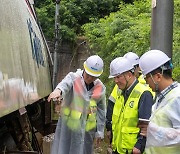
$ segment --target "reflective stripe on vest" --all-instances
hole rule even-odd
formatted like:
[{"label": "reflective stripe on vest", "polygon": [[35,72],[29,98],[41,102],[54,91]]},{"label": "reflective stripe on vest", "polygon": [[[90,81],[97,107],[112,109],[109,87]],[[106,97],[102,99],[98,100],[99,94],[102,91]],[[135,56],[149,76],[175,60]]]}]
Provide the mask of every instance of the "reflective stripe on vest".
[{"label": "reflective stripe on vest", "polygon": [[112,92],[109,98],[109,100],[111,100],[114,104],[117,98],[117,96],[121,94],[121,90],[119,89],[117,83],[114,87]]},{"label": "reflective stripe on vest", "polygon": [[118,96],[114,106],[112,118],[112,122],[113,138],[112,144],[113,148],[113,150],[117,150],[120,153],[124,153],[124,149],[131,150],[132,150],[134,146],[137,141],[137,137],[139,130],[138,126],[137,128],[138,118],[138,106],[139,100],[141,96],[144,91],[148,90],[148,88],[142,84],[140,83],[138,83],[134,88],[131,93],[125,105],[124,104],[124,97],[121,95]]}]

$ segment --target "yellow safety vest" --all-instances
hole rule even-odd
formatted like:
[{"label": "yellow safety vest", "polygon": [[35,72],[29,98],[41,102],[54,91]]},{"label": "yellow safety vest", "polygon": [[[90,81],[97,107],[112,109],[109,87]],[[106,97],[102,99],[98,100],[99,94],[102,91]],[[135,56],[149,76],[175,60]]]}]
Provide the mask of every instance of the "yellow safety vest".
[{"label": "yellow safety vest", "polygon": [[139,82],[143,84],[146,84],[146,82],[143,76],[144,75],[140,75],[138,79]]},{"label": "yellow safety vest", "polygon": [[121,94],[121,90],[119,89],[117,84],[116,84],[113,89],[113,91],[112,91],[110,96],[109,97],[110,100],[115,103],[117,98],[117,96]]},{"label": "yellow safety vest", "polygon": [[92,99],[90,102],[90,107],[89,105],[90,110],[90,114],[89,112],[86,122],[86,126],[85,130],[88,131],[92,130],[92,129],[96,128],[96,116],[97,106],[95,100]]},{"label": "yellow safety vest", "polygon": [[150,92],[151,92],[151,93],[153,97],[154,99],[155,97],[155,92],[152,91],[152,90],[146,82],[143,76],[144,75],[140,75],[138,79],[138,81],[148,87]]},{"label": "yellow safety vest", "polygon": [[148,87],[147,87],[140,83],[138,83],[134,88],[131,93],[125,105],[124,104],[124,99],[123,95],[120,95],[118,96],[114,106],[112,118],[112,125],[113,137],[112,144],[114,152],[116,150],[120,153],[126,153],[126,151],[131,152],[134,146],[137,141],[137,136],[139,132],[139,128],[137,127],[138,119],[138,106],[139,100],[143,92],[148,90]]},{"label": "yellow safety vest", "polygon": [[[74,131],[76,131],[80,129],[81,127],[81,120],[80,120],[82,115],[82,111],[79,111],[76,109],[77,110],[71,109],[71,111],[69,107],[65,107],[64,109],[63,107],[63,114],[65,115],[63,119],[64,120],[66,121],[68,128],[69,128]],[[92,129],[96,128],[96,116],[97,106],[96,101],[92,99],[91,101],[90,99],[90,103],[89,108],[90,110],[87,115],[85,130],[88,131],[92,130]]]},{"label": "yellow safety vest", "polygon": [[[76,93],[73,100],[71,101],[73,101],[69,107],[63,107],[62,111],[64,116],[63,117],[62,119],[67,123],[68,128],[69,128],[74,131],[77,131],[81,129],[82,121],[84,119],[81,119],[84,108],[84,98],[80,95],[82,91],[82,85],[80,80],[78,77],[78,79],[74,81],[74,93]],[[97,103],[97,99],[99,99],[101,91],[102,91],[102,85],[100,84],[96,84],[94,87],[91,98],[89,102],[89,109],[87,112],[87,116],[85,128],[86,131],[89,131],[95,128],[96,128],[96,121]]]}]

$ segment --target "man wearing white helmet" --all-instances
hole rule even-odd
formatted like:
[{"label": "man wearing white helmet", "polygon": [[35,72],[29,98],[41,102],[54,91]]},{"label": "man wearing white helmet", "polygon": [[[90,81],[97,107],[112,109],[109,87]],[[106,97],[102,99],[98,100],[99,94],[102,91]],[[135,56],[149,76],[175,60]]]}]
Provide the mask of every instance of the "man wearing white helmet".
[{"label": "man wearing white helmet", "polygon": [[146,82],[143,77],[144,76],[140,74],[142,74],[139,66],[139,57],[136,53],[132,52],[129,52],[125,54],[124,57],[126,58],[133,64],[134,68],[134,74],[139,81],[140,83],[145,84],[146,84]]},{"label": "man wearing white helmet", "polygon": [[112,142],[113,154],[124,154],[129,153],[138,154],[143,153],[145,146],[146,138],[142,136],[139,134],[140,130],[137,126],[138,122],[138,118],[142,118],[147,119],[150,117],[151,113],[151,108],[153,103],[153,99],[152,95],[147,86],[143,85],[144,84],[139,83],[134,74],[134,68],[132,64],[127,58],[123,57],[120,57],[113,60],[110,65],[110,74],[109,78],[114,78],[114,80],[120,90],[118,94],[115,99],[116,100],[114,105],[112,117],[112,127],[113,135]]},{"label": "man wearing white helmet", "polygon": [[[143,74],[139,72],[141,72],[139,65],[139,57],[136,53],[132,52],[129,52],[125,54],[124,57],[126,58],[133,64],[134,68],[134,74],[139,81],[141,83],[147,85],[145,86],[149,86],[144,79],[143,75],[141,75]],[[153,90],[150,88],[149,89],[154,97],[155,95],[155,93],[151,91]]]},{"label": "man wearing white helmet", "polygon": [[149,154],[179,154],[180,150],[180,84],[172,79],[172,64],[169,57],[166,54],[159,50],[150,50],[141,56],[139,64],[146,81],[150,86],[157,94],[156,102],[153,106],[152,114],[150,118],[150,121],[148,125],[143,124],[138,126],[141,128],[141,134],[147,136],[146,153]]},{"label": "man wearing white helmet", "polygon": [[[107,109],[106,122],[107,135],[110,140],[110,144],[111,143],[112,133],[111,134],[112,126],[112,115],[114,104],[116,100],[115,98],[117,97],[118,93],[120,93],[121,90],[119,89],[117,84],[116,84],[113,89],[110,96],[109,96]],[[144,84],[148,87],[154,97],[154,94],[151,89],[146,83],[146,82],[143,77],[139,72],[140,72],[139,63],[139,57],[136,53],[132,52],[127,52],[129,53],[126,53],[123,57],[127,58],[132,64],[134,68],[133,72],[135,76],[138,80],[140,83]]]},{"label": "man wearing white helmet", "polygon": [[129,52],[125,54],[124,57],[126,58],[133,64],[134,68],[134,75],[137,77],[135,78],[139,78],[140,73],[139,75],[140,70],[139,65],[139,57],[136,53],[132,52]]},{"label": "man wearing white helmet", "polygon": [[[113,89],[110,96],[109,97],[107,111],[106,120],[106,124],[107,134],[110,140],[110,144],[111,142],[111,137],[112,133],[111,135],[112,123],[111,125],[112,117],[112,113],[115,101],[116,101],[115,99],[117,95],[121,90],[119,89],[117,84],[116,84]],[[127,58],[133,65],[134,69],[134,74],[136,77],[137,79],[139,76],[139,59],[138,55],[132,52],[127,52],[129,53],[126,53],[123,57]],[[117,57],[116,61],[118,59]]]},{"label": "man wearing white helmet", "polygon": [[59,99],[63,98],[62,102],[63,101],[60,114],[60,118],[59,118],[55,134],[55,138],[53,142],[51,153],[54,154],[93,154],[93,142],[96,137],[96,144],[99,144],[100,140],[104,137],[104,130],[106,110],[105,90],[105,86],[103,84],[98,78],[103,72],[103,62],[101,58],[97,55],[93,55],[88,58],[84,63],[84,70],[78,69],[76,73],[72,72],[68,73],[66,77],[59,83],[53,92],[49,95],[48,100],[49,101],[52,99]]}]

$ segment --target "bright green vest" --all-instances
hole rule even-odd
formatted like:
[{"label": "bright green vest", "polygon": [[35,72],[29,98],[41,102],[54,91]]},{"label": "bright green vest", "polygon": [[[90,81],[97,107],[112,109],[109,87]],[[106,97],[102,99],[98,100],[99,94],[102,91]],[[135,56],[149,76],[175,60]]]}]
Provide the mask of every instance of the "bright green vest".
[{"label": "bright green vest", "polygon": [[[80,120],[82,115],[82,111],[79,111],[76,109],[77,110],[73,109],[68,108],[70,107],[65,107],[64,109],[63,107],[63,113],[65,116],[63,119],[66,121],[67,125],[71,130],[76,131],[80,129],[81,129],[81,120]],[[97,104],[95,100],[91,99],[90,102],[89,106],[89,110],[90,110],[87,116],[85,130],[88,131],[92,130],[92,129],[96,128],[96,118]]]},{"label": "bright green vest", "polygon": [[130,154],[131,153],[134,146],[137,141],[137,136],[139,132],[139,128],[137,127],[138,119],[138,106],[139,100],[143,92],[148,90],[148,87],[147,87],[140,83],[138,83],[134,88],[131,93],[125,105],[124,104],[124,97],[121,95],[117,96],[113,111],[112,120],[113,142],[112,140],[113,151],[117,150],[120,153],[126,153],[126,150],[128,150]]},{"label": "bright green vest", "polygon": [[111,100],[114,104],[116,101],[117,95],[121,94],[121,90],[119,89],[117,84],[116,84],[113,89],[113,92],[112,90],[110,97],[109,95],[109,100]]},{"label": "bright green vest", "polygon": [[[74,96],[72,100],[71,105],[62,107],[62,120],[67,124],[68,128],[74,131],[79,131],[83,127],[87,132],[92,130],[96,128],[97,124],[96,116],[97,110],[97,102],[100,96],[99,94],[100,94],[102,90],[102,86],[103,85],[99,84],[94,85],[91,98],[90,97],[88,109],[85,109],[85,105],[87,103],[84,97],[82,96],[85,88],[83,86],[81,80],[81,78],[77,78],[74,82],[73,84],[74,92]],[[85,110],[86,110],[87,113],[85,113],[84,109]],[[86,115],[82,115],[84,114],[88,114]],[[85,122],[85,126],[84,124]]]},{"label": "bright green vest", "polygon": [[151,93],[153,97],[154,99],[155,97],[155,92],[152,91],[152,90],[146,82],[143,76],[144,75],[140,75],[138,79],[138,81],[148,87],[150,92],[151,92]]}]

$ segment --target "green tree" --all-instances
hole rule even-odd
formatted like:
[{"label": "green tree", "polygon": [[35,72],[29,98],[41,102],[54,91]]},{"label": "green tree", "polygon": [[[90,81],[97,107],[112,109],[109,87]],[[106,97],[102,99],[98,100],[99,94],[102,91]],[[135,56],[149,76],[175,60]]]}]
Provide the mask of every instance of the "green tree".
[{"label": "green tree", "polygon": [[[150,43],[151,14],[151,5],[149,0],[84,0],[61,0],[60,7],[60,30],[61,36],[63,40],[67,40],[74,41],[77,35],[84,35],[88,38],[89,42],[91,48],[104,59],[105,63],[105,72],[103,77],[104,81],[109,81],[107,78],[109,71],[109,64],[112,59],[118,56],[122,55],[128,51],[135,51],[139,56],[150,48]],[[54,27],[55,1],[49,0],[39,0],[35,2],[40,23],[45,33],[46,38],[50,39],[54,38]],[[178,8],[180,7],[180,0],[174,0],[174,14],[173,47],[173,63],[175,68],[173,76],[176,80],[179,74],[180,64],[180,12]],[[81,25],[86,24],[83,26]]]},{"label": "green tree", "polygon": [[180,29],[179,31],[180,27],[180,10],[179,12],[180,5],[180,1],[178,0],[174,0],[174,17],[173,32],[173,64],[175,69],[173,71],[173,77],[174,79],[179,81],[180,83]]},{"label": "green tree", "polygon": [[[81,35],[81,26],[86,23],[90,22],[92,20],[96,20],[110,14],[111,12],[115,12],[119,9],[119,5],[123,0],[61,0],[60,5],[60,18],[59,18],[61,26],[60,27],[61,36],[63,40],[75,40],[76,36],[77,35]],[[54,34],[54,25],[55,5],[55,0],[37,0],[39,1],[35,1],[35,4],[39,20],[46,37],[46,38],[51,39],[53,38]],[[124,0],[124,1],[128,3],[132,2],[132,0]]]},{"label": "green tree", "polygon": [[150,44],[149,40],[150,32],[150,23],[151,11],[150,2],[147,0],[146,1],[142,0],[144,1],[139,1],[132,3],[134,4],[129,4],[121,3],[119,12],[112,13],[107,17],[100,19],[98,23],[90,23],[86,24],[83,26],[85,34],[89,41],[90,45],[91,48],[104,59],[105,63],[105,72],[103,78],[104,82],[108,82],[107,78],[109,74],[109,65],[110,61],[116,57],[124,55],[126,52],[130,51],[134,51],[138,54],[140,55],[145,51],[149,49]]},{"label": "green tree", "polygon": [[[108,16],[99,20],[99,22],[93,22],[85,24],[83,27],[85,35],[88,38],[90,46],[94,51],[96,53],[100,55],[104,59],[105,63],[105,70],[102,79],[107,84],[108,90],[113,86],[108,86],[113,83],[107,78],[109,74],[109,67],[110,61],[116,57],[124,55],[127,51],[134,51],[140,56],[146,51],[150,49],[150,40],[151,18],[151,5],[149,0],[141,0],[137,1],[133,1],[135,2],[131,4],[120,3],[119,11],[112,13]],[[174,27],[173,48],[173,62],[175,67],[173,77],[178,81],[179,72],[180,46],[179,41],[180,43],[180,30],[179,32],[180,24],[179,19],[180,15],[180,11],[178,9],[180,5],[180,1],[176,0],[175,1]]]},{"label": "green tree", "polygon": [[53,0],[37,0],[39,1],[35,1],[36,10],[38,17],[38,19],[45,35],[47,39],[51,39],[50,40],[54,37],[54,26],[55,28],[54,24],[55,20],[54,19],[55,10],[55,6],[53,2],[51,1]]}]

